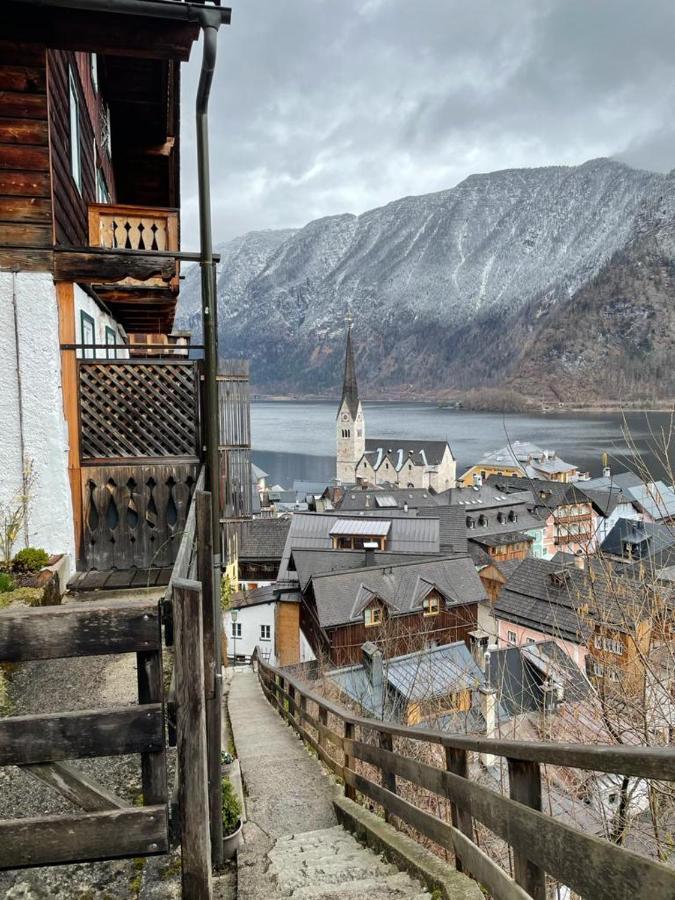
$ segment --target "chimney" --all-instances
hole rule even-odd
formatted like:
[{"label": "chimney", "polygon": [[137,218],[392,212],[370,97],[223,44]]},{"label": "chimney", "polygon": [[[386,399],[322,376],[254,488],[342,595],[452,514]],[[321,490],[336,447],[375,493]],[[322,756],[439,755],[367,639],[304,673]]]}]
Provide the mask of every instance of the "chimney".
[{"label": "chimney", "polygon": [[365,508],[368,509],[370,508],[370,495],[366,495],[365,500]]},{"label": "chimney", "polygon": [[482,477],[480,473],[473,473],[473,487],[477,489],[482,488]]},{"label": "chimney", "polygon": [[383,685],[383,660],[382,653],[373,642],[369,641],[362,645],[362,653],[363,665],[367,675],[370,685],[375,689],[381,689]]},{"label": "chimney", "polygon": [[403,507],[403,511],[407,513],[409,510],[409,506],[407,501],[405,501]]},{"label": "chimney", "polygon": [[577,554],[574,559],[574,563],[576,568],[583,571],[585,568],[585,560],[583,554]]},{"label": "chimney", "polygon": [[606,478],[611,478],[611,471],[610,467],[607,465],[603,467],[603,477]]},{"label": "chimney", "polygon": [[[487,683],[479,688],[480,702],[481,711],[486,724],[486,729],[485,733],[487,738],[494,738],[496,730],[496,691]],[[490,768],[495,764],[496,758],[493,754],[487,753],[480,753],[480,761],[485,768]],[[489,667],[489,660],[486,660],[486,667]],[[489,657],[488,653],[485,657]]]},{"label": "chimney", "polygon": [[365,558],[365,566],[370,567],[375,565],[375,551],[380,546],[375,542],[364,542]]}]

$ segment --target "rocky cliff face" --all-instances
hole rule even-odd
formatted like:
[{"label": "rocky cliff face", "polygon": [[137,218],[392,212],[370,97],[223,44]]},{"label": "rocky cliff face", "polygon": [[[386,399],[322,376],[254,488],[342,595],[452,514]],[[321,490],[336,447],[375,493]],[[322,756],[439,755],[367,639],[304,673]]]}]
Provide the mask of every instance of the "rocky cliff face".
[{"label": "rocky cliff face", "polygon": [[[335,392],[339,385],[346,314],[352,312],[360,379],[367,392],[413,390],[441,395],[447,390],[509,385],[540,397],[584,389],[589,398],[639,390],[666,396],[672,392],[672,376],[664,371],[673,360],[672,266],[675,259],[675,177],[635,170],[615,161],[597,159],[580,166],[507,171],[472,176],[451,190],[425,196],[404,198],[359,216],[343,215],[319,219],[296,231],[254,232],[223,245],[218,277],[220,343],[224,353],[251,357],[254,385],[267,392]],[[190,271],[180,300],[179,323],[196,328],[199,316],[199,272]]]}]

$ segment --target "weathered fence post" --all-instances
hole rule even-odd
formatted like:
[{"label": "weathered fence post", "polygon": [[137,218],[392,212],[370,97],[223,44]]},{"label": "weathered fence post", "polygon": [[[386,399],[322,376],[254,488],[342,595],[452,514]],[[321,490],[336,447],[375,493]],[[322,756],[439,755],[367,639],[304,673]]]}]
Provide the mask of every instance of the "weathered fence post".
[{"label": "weathered fence post", "polygon": [[[445,746],[446,767],[447,771],[464,778],[468,778],[468,756],[465,750]],[[468,810],[451,803],[451,821],[454,827],[458,828],[462,833],[472,841],[474,840],[472,815]],[[463,867],[461,861],[457,853],[455,853],[455,864],[458,871],[463,872]]]},{"label": "weathered fence post", "polygon": [[177,752],[181,833],[182,879],[182,897],[186,900],[210,900],[212,895],[208,784],[204,682],[203,631],[201,603],[201,588],[199,582],[177,579],[173,586],[177,722]]},{"label": "weathered fence post", "polygon": [[[538,763],[508,758],[508,763],[510,795],[512,799],[539,811],[542,809],[540,765]],[[514,873],[515,881],[522,887],[536,900],[546,900],[545,873],[541,868],[530,861],[525,851],[514,848]]]},{"label": "weathered fence post", "polygon": [[288,721],[291,725],[291,718],[295,719],[296,712],[295,701],[295,691],[294,687],[289,683],[291,682],[286,682],[286,689],[289,697],[288,702]]},{"label": "weathered fence post", "polygon": [[222,714],[222,682],[218,668],[218,649],[220,618],[216,613],[216,603],[220,606],[220,585],[214,585],[212,557],[213,548],[211,522],[211,493],[199,491],[195,493],[196,513],[197,577],[202,587],[202,606],[207,747],[211,848],[213,866],[219,867],[222,863],[222,842],[223,838],[222,819],[221,750]]},{"label": "weathered fence post", "polygon": [[[327,729],[328,723],[328,713],[326,708],[322,706],[319,706],[318,711],[318,719],[321,725],[325,726]],[[319,735],[319,745],[323,748],[321,749],[326,749],[327,742],[322,732],[320,730]]]},{"label": "weathered fence post", "polygon": [[[354,740],[355,732],[355,725],[351,722],[345,720],[344,725],[344,736],[346,740]],[[347,783],[347,775],[345,771],[345,797],[354,801],[356,800],[356,792],[355,788]],[[345,770],[349,769],[353,769],[353,760],[345,747],[344,756],[344,766]]]},{"label": "weathered fence post", "polygon": [[[396,775],[383,768],[381,772],[382,777],[381,782],[383,787],[395,794],[397,790],[396,781]],[[393,752],[393,739],[392,735],[386,732],[379,732],[379,745],[381,749]],[[390,814],[385,807],[384,816],[386,822],[390,821]]]},{"label": "weathered fence post", "polygon": [[[162,703],[163,697],[163,682],[161,649],[156,651],[142,651],[137,653],[137,677],[139,704]],[[165,751],[163,747],[160,751],[151,753],[143,753],[141,759],[142,785],[143,801],[144,805],[153,805],[166,802],[167,793],[166,762]],[[158,631],[160,626],[158,617]],[[159,639],[161,644],[161,633]]]}]

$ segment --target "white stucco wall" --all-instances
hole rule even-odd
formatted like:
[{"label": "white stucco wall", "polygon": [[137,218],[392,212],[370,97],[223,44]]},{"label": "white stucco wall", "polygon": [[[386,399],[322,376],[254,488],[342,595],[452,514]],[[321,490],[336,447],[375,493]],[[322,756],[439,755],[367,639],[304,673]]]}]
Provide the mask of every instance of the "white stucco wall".
[{"label": "white stucco wall", "polygon": [[[75,331],[78,343],[83,343],[82,324],[82,311],[94,320],[95,336],[95,344],[106,344],[106,326],[116,331],[118,344],[124,343],[126,339],[123,331],[114,318],[103,310],[88,294],[77,285],[74,285],[74,299]],[[106,349],[96,350],[96,359],[106,359]],[[116,358],[128,358],[128,351],[117,349]],[[83,357],[83,352],[79,351],[78,356]]]},{"label": "white stucco wall", "polygon": [[[236,653],[238,657],[243,656],[250,657],[259,643],[262,648],[271,652],[270,662],[274,663],[275,629],[275,603],[271,602],[237,609],[237,625],[241,625],[241,638],[236,639]],[[231,614],[228,610],[223,617],[225,631],[228,643],[228,655],[232,656],[234,652],[234,642],[232,634],[232,625]],[[262,624],[270,626],[270,641],[260,641],[260,628]]]},{"label": "white stucco wall", "polygon": [[[0,413],[2,420],[0,431],[0,463],[2,470],[0,481],[0,503],[7,504],[22,486],[21,426],[23,422],[23,440],[25,457],[33,461],[37,480],[28,516],[28,545],[44,548],[48,553],[67,553],[72,568],[75,556],[72,507],[67,467],[68,459],[67,431],[63,412],[57,300],[54,283],[48,273],[0,273]],[[13,551],[27,545],[23,529]],[[22,405],[20,410],[17,372],[20,372]],[[15,331],[15,304],[18,327]]]}]

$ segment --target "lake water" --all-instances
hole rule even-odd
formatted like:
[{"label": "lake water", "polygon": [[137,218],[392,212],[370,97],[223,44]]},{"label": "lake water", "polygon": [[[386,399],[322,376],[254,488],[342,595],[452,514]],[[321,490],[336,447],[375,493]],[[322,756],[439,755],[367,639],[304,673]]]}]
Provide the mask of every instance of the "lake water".
[{"label": "lake water", "polygon": [[[556,450],[560,457],[595,475],[602,474],[602,452],[607,452],[613,470],[619,471],[629,467],[633,458],[623,434],[624,420],[619,413],[589,413],[532,415],[491,413],[439,408],[435,404],[415,403],[375,402],[364,404],[367,436],[408,439],[447,439],[456,458],[458,474],[479,460],[483,453],[506,445],[507,441],[528,440],[546,449]],[[290,487],[295,479],[329,482],[335,475],[335,427],[336,403],[328,401],[255,401],[251,404],[253,460],[270,475],[269,484],[278,483]],[[633,441],[656,477],[663,478],[664,472],[654,451],[655,436],[669,427],[670,413],[626,413],[626,421]]]}]

